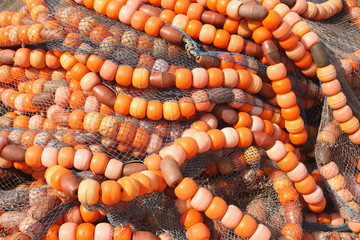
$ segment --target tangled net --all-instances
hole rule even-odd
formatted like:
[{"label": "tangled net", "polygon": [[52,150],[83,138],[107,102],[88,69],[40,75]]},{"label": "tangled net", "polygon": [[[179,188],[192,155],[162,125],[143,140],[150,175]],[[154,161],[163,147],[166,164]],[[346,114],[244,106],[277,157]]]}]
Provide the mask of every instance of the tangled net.
[{"label": "tangled net", "polygon": [[354,0],[343,1],[267,0],[260,1],[218,0],[162,0],[26,0],[13,4],[4,0],[0,5],[0,25],[0,103],[0,239],[224,239],[250,239],[255,240],[278,239],[359,239],[360,225],[360,125],[359,39],[360,9]]}]

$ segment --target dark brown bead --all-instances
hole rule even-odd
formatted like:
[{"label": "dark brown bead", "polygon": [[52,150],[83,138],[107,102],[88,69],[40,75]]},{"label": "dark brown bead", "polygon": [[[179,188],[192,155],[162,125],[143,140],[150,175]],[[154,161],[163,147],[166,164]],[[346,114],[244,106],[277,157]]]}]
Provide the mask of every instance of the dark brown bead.
[{"label": "dark brown bead", "polygon": [[272,87],[269,83],[263,82],[263,83],[261,90],[256,94],[260,96],[261,96],[261,97],[266,99],[270,99],[274,97],[275,97],[276,93],[274,92]]},{"label": "dark brown bead", "polygon": [[166,72],[156,72],[150,74],[149,83],[151,86],[159,88],[164,88],[174,86],[175,84],[176,79],[174,74]]},{"label": "dark brown bead", "polygon": [[201,16],[201,21],[205,23],[206,24],[210,24],[218,27],[222,27],[224,24],[226,19],[224,15],[216,12],[210,11],[204,11]]},{"label": "dark brown bead", "polygon": [[159,17],[161,13],[161,11],[157,8],[153,6],[149,5],[145,5],[145,4],[140,6],[139,11],[141,11],[147,13],[150,17],[153,16]]},{"label": "dark brown bead", "polygon": [[37,94],[32,98],[32,104],[36,107],[43,108],[47,108],[54,104],[54,95],[52,93],[42,92]]},{"label": "dark brown bead", "polygon": [[240,7],[239,11],[239,15],[245,18],[247,18],[253,20],[262,20],[267,16],[268,12],[268,10],[264,7],[260,5],[252,4],[242,4]]},{"label": "dark brown bead", "polygon": [[275,144],[275,140],[270,136],[269,136],[263,132],[255,131],[253,133],[253,144],[257,146],[266,150],[270,149]]},{"label": "dark brown bead", "polygon": [[236,111],[232,108],[227,105],[223,104],[219,105],[216,105],[213,110],[213,114],[218,118],[221,119],[228,124],[232,126],[238,122],[238,115]]},{"label": "dark brown bead", "polygon": [[174,28],[165,25],[163,26],[162,26],[159,33],[161,38],[162,38],[171,43],[177,45],[181,45],[183,42],[183,37],[184,37],[182,33]]},{"label": "dark brown bead", "polygon": [[134,232],[132,236],[132,240],[160,240],[160,238],[152,233],[150,232],[140,231],[136,231],[138,232]]},{"label": "dark brown bead", "polygon": [[271,66],[272,65],[282,62],[280,53],[275,43],[272,39],[268,39],[262,43],[262,49],[264,56]]},{"label": "dark brown bead", "polygon": [[297,146],[299,150],[305,153],[309,153],[313,151],[314,149],[314,144],[312,144],[308,139],[308,141],[301,145],[299,145]]},{"label": "dark brown bead", "polygon": [[324,47],[322,43],[315,43],[310,49],[310,51],[314,61],[319,68],[324,67],[329,65],[329,58]]},{"label": "dark brown bead", "polygon": [[291,8],[295,5],[296,1],[297,0],[280,0],[281,3],[285,4],[290,8]]},{"label": "dark brown bead", "polygon": [[9,161],[18,162],[23,162],[25,161],[25,157],[26,149],[20,147],[16,145],[7,145],[2,149],[1,153],[1,157]]},{"label": "dark brown bead", "polygon": [[62,177],[60,182],[63,193],[64,192],[70,196],[72,197],[76,197],[77,196],[78,188],[80,184],[81,181],[80,178],[72,174],[67,174]]},{"label": "dark brown bead", "polygon": [[147,168],[143,163],[127,163],[129,164],[125,164],[123,168],[123,176],[128,176],[134,173],[137,173],[148,169]]},{"label": "dark brown bead", "polygon": [[113,91],[108,87],[104,85],[100,84],[97,84],[92,90],[92,92],[94,95],[99,101],[99,102],[104,104],[108,106],[109,107],[113,108],[115,103],[116,97],[116,95],[114,91]]},{"label": "dark brown bead", "polygon": [[177,197],[174,191],[176,189],[168,186],[166,186],[166,188],[164,190],[164,194],[170,198],[175,199],[177,199]]},{"label": "dark brown bead", "polygon": [[207,55],[201,55],[196,58],[196,63],[197,63],[201,66],[208,69],[208,68],[212,68],[212,67],[216,68],[220,67],[221,61],[219,58],[213,56]]},{"label": "dark brown bead", "polygon": [[259,58],[263,55],[261,46],[255,43],[249,41],[245,41],[244,46],[241,52],[242,54],[253,57]]},{"label": "dark brown bead", "polygon": [[173,187],[183,179],[183,176],[177,163],[175,160],[169,157],[164,157],[160,163],[160,168],[163,175],[164,179],[168,186]]},{"label": "dark brown bead", "polygon": [[12,65],[14,64],[14,60],[15,52],[14,50],[6,49],[5,50],[1,50],[0,53],[0,63],[8,65]]}]

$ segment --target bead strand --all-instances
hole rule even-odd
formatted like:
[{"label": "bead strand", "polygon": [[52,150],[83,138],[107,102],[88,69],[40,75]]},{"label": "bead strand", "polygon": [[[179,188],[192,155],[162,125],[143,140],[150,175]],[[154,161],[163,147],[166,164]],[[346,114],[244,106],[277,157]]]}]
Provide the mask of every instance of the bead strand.
[{"label": "bead strand", "polygon": [[[341,87],[339,82],[336,78],[336,70],[333,65],[329,64],[329,60],[325,50],[318,36],[313,32],[311,32],[310,26],[302,21],[298,20],[301,18],[295,13],[290,13],[290,12],[283,16],[284,19],[282,23],[278,28],[287,24],[291,27],[292,25],[292,30],[296,35],[300,40],[296,45],[294,44],[291,46],[303,46],[305,49],[310,51],[313,58],[314,59],[312,65],[307,68],[312,70],[305,70],[309,76],[317,76],[322,83],[323,84],[334,85],[334,87],[321,87],[327,97],[328,106],[334,110],[333,113],[335,120],[340,120],[341,128],[344,131],[349,135],[350,140],[357,145],[359,141],[360,129],[359,121],[352,113],[348,114],[349,118],[345,119],[338,116],[335,111],[340,110],[344,111],[345,110],[350,109],[346,102],[346,97],[342,91],[341,93]],[[289,17],[285,23],[286,16],[289,14],[295,15],[291,18]],[[306,26],[301,28],[296,26],[304,23]],[[292,38],[291,36],[295,36],[293,32],[287,39]],[[283,35],[278,35],[278,39],[283,37]],[[326,90],[331,89],[331,92]],[[287,37],[289,31],[287,31]],[[306,51],[305,53],[302,55],[306,55]],[[281,47],[281,40],[280,45]]]},{"label": "bead strand", "polygon": [[346,221],[346,223],[344,218],[342,218],[340,214],[336,212],[329,213],[323,212],[317,214],[309,213],[305,213],[304,216],[304,221],[308,222],[309,223],[316,223],[329,225],[332,227],[336,227],[345,224],[349,227],[351,231],[355,233],[359,233],[360,231],[360,224],[356,222],[350,221]]},{"label": "bead strand", "polygon": [[32,20],[26,13],[22,12],[0,11],[0,27],[15,26],[25,25],[29,25],[34,23]]},{"label": "bead strand", "polygon": [[[270,169],[270,178],[272,181],[273,187],[276,192],[278,196],[279,201],[285,209],[286,223],[282,229],[282,235],[286,237],[290,237],[294,239],[300,239],[303,234],[301,226],[302,222],[300,202],[299,201],[299,197],[289,178],[283,172],[274,169]],[[287,167],[292,168],[291,163]]]},{"label": "bead strand", "polygon": [[133,232],[129,226],[118,226],[114,227],[109,223],[105,222],[97,223],[96,225],[92,223],[83,223],[67,222],[60,225],[56,224],[49,229],[46,234],[46,238],[51,237],[56,238],[60,240],[79,239],[109,240],[116,239],[119,237],[122,239],[133,240],[149,239],[150,240],[159,240],[160,238],[154,234],[150,232],[142,231],[137,231]]},{"label": "bead strand", "polygon": [[[181,180],[181,173],[177,166],[177,165],[181,166],[185,159],[193,156],[199,152],[206,149],[213,150],[219,150],[225,146],[225,144],[233,145],[235,142],[235,146],[241,144],[241,147],[247,147],[254,143],[256,145],[265,149],[268,156],[271,160],[278,162],[279,166],[283,164],[287,167],[287,162],[291,161],[293,168],[284,167],[284,169],[291,181],[295,182],[295,187],[302,195],[317,194],[316,189],[316,183],[313,177],[308,173],[304,164],[298,161],[298,159],[294,153],[288,151],[283,143],[277,140],[276,141],[264,133],[249,130],[249,137],[252,136],[252,138],[245,141],[239,136],[240,133],[234,134],[237,130],[229,127],[229,133],[225,132],[233,137],[233,141],[226,135],[221,130],[213,129],[206,132],[207,134],[200,132],[187,137],[188,141],[178,142],[180,146],[176,144],[167,147],[161,150],[159,155],[162,159],[160,163],[160,170],[163,172],[165,180],[169,186],[173,186]],[[315,212],[323,210],[326,205],[326,201],[323,195],[319,193],[319,203],[308,202],[306,197],[303,198],[307,203],[310,210]],[[189,145],[189,141],[194,143]],[[199,134],[199,138],[195,137]],[[167,160],[163,162],[164,158]],[[204,139],[205,136],[207,140]]]},{"label": "bead strand", "polygon": [[[335,143],[337,138],[341,135],[341,131],[338,125],[333,124],[335,123],[330,122],[319,132],[317,140],[316,149],[318,154],[317,161],[319,168],[321,176],[326,180],[327,185],[331,188],[344,204],[358,213],[360,212],[360,206],[353,200],[356,198],[350,190],[346,183],[347,181],[344,177],[340,172],[338,164],[331,160],[329,156],[331,156],[330,149]],[[351,182],[356,182],[356,175],[354,174],[351,178]],[[340,212],[344,209],[340,208]]]}]

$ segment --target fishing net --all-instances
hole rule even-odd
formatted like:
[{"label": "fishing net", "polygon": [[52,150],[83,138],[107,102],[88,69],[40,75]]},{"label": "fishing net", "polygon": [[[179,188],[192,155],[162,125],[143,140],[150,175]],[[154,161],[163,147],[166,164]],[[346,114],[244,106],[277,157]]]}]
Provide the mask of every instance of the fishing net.
[{"label": "fishing net", "polygon": [[[178,39],[171,39],[172,43],[159,37],[151,36],[69,0],[39,0],[36,11],[28,10],[35,7],[29,4],[1,2],[0,9],[6,9],[0,17],[0,45],[2,49],[11,49],[17,51],[21,46],[45,54],[49,59],[58,58],[59,62],[52,65],[36,62],[26,67],[20,67],[11,60],[0,67],[0,94],[1,98],[0,117],[0,134],[8,139],[8,143],[26,149],[32,146],[81,149],[104,153],[111,159],[117,159],[125,164],[144,163],[145,158],[172,144],[200,119],[206,118],[208,113],[214,113],[219,119],[218,129],[236,125],[227,118],[230,114],[218,114],[220,108],[230,108],[239,112],[257,113],[266,110],[279,115],[280,109],[266,73],[267,65],[260,61],[262,53],[247,51],[233,53],[195,41],[181,29],[173,27],[182,34],[185,44],[177,45]],[[306,76],[280,51],[281,57],[287,68],[289,77],[309,136],[309,142],[293,149],[300,161],[304,162],[311,175],[323,175],[322,167],[332,161],[339,167],[338,175],[343,177],[344,183],[335,190],[332,181],[323,177],[314,178],[323,190],[328,203],[325,212],[339,212],[346,222],[339,226],[305,221],[306,204],[296,191],[286,174],[279,170],[277,165],[267,157],[265,150],[254,145],[246,148],[225,148],[221,150],[204,152],[186,160],[180,168],[183,176],[193,178],[198,185],[211,191],[213,195],[223,198],[228,205],[233,204],[269,228],[273,239],[310,239],[314,235],[321,239],[357,239],[356,234],[350,232],[347,221],[360,222],[359,189],[360,154],[359,146],[352,143],[334,120],[318,79]],[[79,208],[79,201],[47,185],[44,178],[45,167],[32,168],[21,162],[10,163],[1,158],[0,165],[0,238],[25,235],[31,239],[42,239],[55,227],[72,220],[68,213]],[[180,220],[182,215],[177,207],[184,203],[175,196],[173,188],[167,186],[163,192],[155,192],[138,197],[128,202],[122,201],[113,205],[106,205],[100,202],[94,205],[80,205],[87,210],[101,215],[92,223],[109,222],[113,228],[127,226],[134,231],[146,231],[176,239],[186,239],[186,229]],[[345,8],[332,18],[320,21],[305,20],[319,36],[329,56],[330,61],[338,70],[337,78],[355,116],[359,118],[359,73],[356,69],[359,62],[358,48],[359,30]],[[247,70],[253,85],[244,87],[208,84],[203,86],[181,85],[175,81],[181,70],[211,69],[210,61],[216,67]],[[211,239],[242,239],[231,229],[225,228],[220,220],[212,220],[201,214],[211,233]],[[148,114],[145,103],[179,106],[180,116],[162,116],[158,119]],[[129,111],[125,113],[113,103],[120,94],[138,102],[134,109],[142,107],[142,111]],[[101,90],[86,91],[80,80],[90,72],[99,79]],[[100,183],[107,180],[105,176],[73,168],[70,172],[81,180],[93,179]],[[118,71],[113,71],[114,67],[137,71],[139,81],[129,80]],[[23,13],[19,26],[9,29],[16,10]],[[284,120],[268,119],[277,126],[284,128]],[[184,112],[190,106],[203,107],[201,111]],[[149,84],[141,82],[144,74],[150,76]],[[107,64],[108,68],[100,69],[95,63]],[[246,45],[255,44],[250,38],[246,38]],[[163,11],[162,7],[156,7],[152,11]],[[252,1],[245,1],[249,4],[260,4]],[[76,60],[76,65],[69,63]]]}]

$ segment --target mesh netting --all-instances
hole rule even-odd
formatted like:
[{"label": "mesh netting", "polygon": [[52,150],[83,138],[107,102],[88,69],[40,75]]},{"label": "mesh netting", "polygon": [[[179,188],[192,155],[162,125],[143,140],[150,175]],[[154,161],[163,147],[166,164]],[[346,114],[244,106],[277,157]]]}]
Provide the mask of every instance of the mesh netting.
[{"label": "mesh netting", "polygon": [[[72,1],[44,0],[51,22],[39,21],[35,27],[31,11],[19,3],[1,2],[0,9],[24,12],[26,17],[17,30],[24,28],[28,37],[8,31],[9,26],[0,29],[0,46],[18,51],[21,45],[32,50],[44,49],[47,53],[61,56],[60,62],[49,67],[40,63],[36,67],[20,67],[10,61],[2,65],[0,75],[0,134],[8,139],[8,143],[27,149],[31,146],[83,149],[104,153],[111,159],[116,159],[124,163],[144,163],[145,158],[172,144],[193,124],[207,113],[215,113],[219,106],[252,113],[259,109],[279,114],[280,110],[266,72],[267,66],[259,60],[262,55],[233,53],[195,41],[183,31],[175,27],[184,36],[180,45],[173,44],[159,37],[154,37],[81,6]],[[213,194],[238,207],[269,228],[273,239],[312,239],[310,233],[321,239],[359,239],[345,223],[339,226],[303,221],[306,205],[285,173],[278,170],[278,166],[268,158],[264,149],[254,146],[243,149],[236,147],[202,153],[185,161],[180,168],[183,176],[193,178],[200,187],[208,188]],[[339,168],[338,175],[344,182],[336,184],[324,176],[316,180],[324,192],[328,203],[325,213],[339,212],[346,221],[360,222],[360,190],[359,186],[360,150],[358,145],[354,145],[333,120],[332,111],[327,104],[318,79],[314,77],[307,77],[286,58],[284,51],[279,51],[288,70],[288,74],[311,142],[315,147],[304,144],[293,150],[311,173],[316,168],[323,175],[322,167],[333,161]],[[42,239],[51,227],[60,225],[67,211],[80,203],[65,194],[50,187],[44,181],[45,167],[32,168],[23,163],[0,163],[0,238],[22,233],[31,239]],[[94,223],[109,222],[113,227],[128,226],[134,231],[147,231],[158,235],[166,234],[175,239],[186,239],[187,231],[181,221],[181,215],[177,208],[179,202],[174,193],[174,188],[166,187],[165,191],[146,194],[128,202],[122,201],[111,206],[100,203],[93,205],[81,205],[90,212],[101,212],[101,216]],[[355,116],[359,118],[360,75],[358,71],[347,72],[340,60],[348,57],[358,64],[359,29],[349,17],[347,11],[343,10],[329,20],[317,21],[306,20],[325,46],[331,62],[338,70],[337,78]],[[268,86],[254,90],[258,86],[232,87],[211,85],[197,86],[182,86],[174,82],[177,70],[182,69],[191,70],[209,68],[199,60],[208,58],[212,60],[218,59],[217,66],[247,71],[254,82]],[[143,113],[150,102],[161,103],[194,104],[198,109],[184,116],[160,116],[160,121],[154,121],[150,116]],[[114,66],[139,70],[138,79],[142,79],[142,74],[160,73],[151,86],[125,79],[123,75],[119,77],[110,68]],[[211,233],[211,239],[242,239],[231,229],[225,228],[220,220],[211,220],[201,213]],[[143,111],[130,111],[125,114],[113,104],[106,104],[109,100],[106,95],[114,97],[121,95],[137,100]],[[84,90],[80,80],[88,72],[95,73],[105,92],[99,101],[99,93]],[[71,173],[82,179],[94,179],[101,184],[107,177],[72,168]],[[87,63],[90,56],[94,62],[108,63],[109,69],[101,70]],[[218,128],[233,126],[224,115],[220,117]],[[63,69],[73,59],[77,59],[78,68]],[[190,105],[184,105],[179,111],[187,110]],[[249,37],[246,41],[259,47]],[[283,120],[276,122],[283,128]],[[155,7],[159,11],[165,10],[160,7]]]}]

